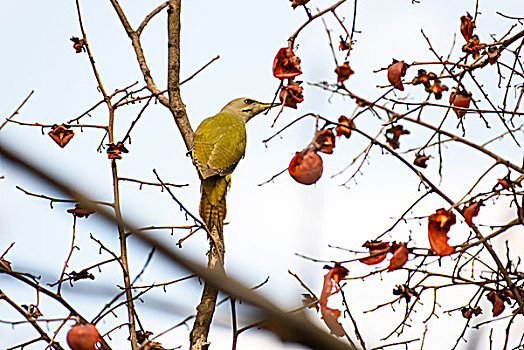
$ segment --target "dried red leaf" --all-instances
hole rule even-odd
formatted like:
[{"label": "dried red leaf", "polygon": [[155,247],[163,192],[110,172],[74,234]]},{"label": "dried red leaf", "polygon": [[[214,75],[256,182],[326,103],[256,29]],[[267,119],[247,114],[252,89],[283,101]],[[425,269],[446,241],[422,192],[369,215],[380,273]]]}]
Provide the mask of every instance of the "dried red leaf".
[{"label": "dried red leaf", "polygon": [[[511,290],[507,289],[503,289],[501,292],[501,293],[505,298],[506,299],[502,298],[509,303],[511,302],[509,299],[509,298],[517,300],[514,294]],[[517,287],[518,294],[519,294],[521,298],[524,298],[524,288]]]},{"label": "dried red leaf", "polygon": [[[465,108],[465,109],[469,108],[470,103],[472,98],[472,93],[461,90],[458,90],[458,92],[454,92],[450,94],[450,104],[451,104],[455,107]],[[453,108],[454,112],[456,113],[458,118],[463,118],[466,113],[466,111],[457,108]]]},{"label": "dried red leaf", "polygon": [[432,156],[428,156],[417,154],[415,159],[413,163],[415,165],[422,168],[427,168],[427,164],[426,163],[431,157]]},{"label": "dried red leaf", "polygon": [[336,286],[336,284],[337,284],[346,277],[349,272],[347,268],[344,267],[337,263],[331,270],[331,277]]},{"label": "dried red leaf", "polygon": [[444,209],[438,209],[435,213],[429,216],[428,223],[428,232],[429,242],[432,250],[436,255],[443,256],[449,255],[455,251],[455,248],[451,246],[447,243],[449,239],[447,235],[452,225],[456,223],[456,215],[449,211]]},{"label": "dried red leaf", "polygon": [[509,178],[509,176],[507,176],[505,177],[497,180],[497,184],[499,184],[501,185],[503,189],[507,190],[510,189],[515,188],[515,186],[521,187],[521,186],[520,182],[514,181]]},{"label": "dried red leaf", "polygon": [[388,271],[392,271],[401,268],[407,262],[408,258],[409,251],[405,244],[403,243],[393,243],[390,250],[393,254],[392,258],[390,259],[390,263],[388,267]]},{"label": "dried red leaf", "polygon": [[153,333],[149,331],[145,331],[139,330],[136,332],[137,342],[139,346],[140,344],[140,350],[166,350],[162,345],[160,342],[157,342],[149,339],[150,337]]},{"label": "dried red leaf", "polygon": [[350,49],[350,43],[348,43],[341,35],[340,37],[339,50],[342,51],[346,51]]},{"label": "dried red leaf", "polygon": [[294,9],[299,6],[302,5],[308,4],[307,3],[311,0],[291,0],[292,2],[292,6]]},{"label": "dried red leaf", "polygon": [[335,129],[335,133],[337,137],[344,136],[347,138],[349,138],[351,134],[352,129],[356,128],[355,127],[353,120],[349,120],[347,117],[342,115],[338,119],[338,123],[342,125],[337,125]]},{"label": "dried red leaf", "polygon": [[494,46],[489,46],[486,51],[488,57],[488,61],[492,66],[497,61],[500,56],[500,50],[499,48]]},{"label": "dried red leaf", "polygon": [[300,59],[293,53],[292,48],[286,47],[280,49],[277,54],[274,60],[273,65],[273,75],[277,78],[282,79],[286,79],[293,78],[303,73],[300,68]]},{"label": "dried red leaf", "polygon": [[35,319],[40,317],[43,316],[37,305],[33,304],[28,305],[22,304],[21,307],[25,310],[27,315],[30,317]]},{"label": "dried red leaf", "polygon": [[403,61],[398,61],[394,59],[393,58],[393,63],[388,67],[388,71],[387,76],[388,80],[393,87],[399,90],[403,91],[404,89],[401,79],[406,73],[406,71],[409,66]]},{"label": "dried red leaf", "polygon": [[512,303],[511,302],[510,298],[515,299],[515,297],[512,291],[508,289],[504,289],[499,292],[499,294],[500,298],[504,300],[503,301],[510,303]]},{"label": "dried red leaf", "polygon": [[128,153],[129,151],[127,150],[122,142],[117,142],[117,144],[109,144],[108,147],[107,151],[108,159],[120,159],[122,158],[121,153]]},{"label": "dried red leaf", "polygon": [[304,98],[302,94],[303,88],[301,87],[299,82],[291,82],[286,86],[282,88],[279,95],[280,100],[284,106],[287,106],[295,109],[297,108],[297,104],[303,102]]},{"label": "dried red leaf", "polygon": [[425,92],[433,93],[436,99],[438,100],[442,98],[442,92],[448,90],[448,87],[444,85],[442,85],[440,80],[439,79],[435,79],[430,87],[425,89],[427,91]]},{"label": "dried red leaf", "polygon": [[66,212],[71,213],[75,216],[81,218],[85,217],[86,218],[87,218],[92,214],[96,212],[93,210],[83,208],[80,204],[76,204],[74,208],[66,210],[68,211]]},{"label": "dried red leaf", "polygon": [[419,69],[416,77],[412,80],[412,84],[414,85],[423,84],[426,89],[429,89],[431,86],[431,81],[437,79],[437,75],[435,73],[431,72],[429,74],[423,69]]},{"label": "dried red leaf", "polygon": [[345,336],[345,331],[342,325],[337,321],[341,314],[341,310],[330,308],[326,306],[320,306],[322,318],[330,330],[332,334],[336,336],[341,337]]},{"label": "dried red leaf", "polygon": [[480,55],[480,50],[484,48],[486,44],[481,44],[480,41],[479,37],[477,35],[473,35],[468,41],[469,42],[462,46],[462,51],[469,54],[472,54],[473,59],[478,59]]},{"label": "dried red leaf", "polygon": [[333,334],[339,337],[345,336],[346,333],[342,325],[337,321],[341,314],[340,310],[329,308],[327,305],[328,297],[333,294],[332,290],[335,279],[339,279],[341,276],[345,277],[348,270],[339,265],[335,265],[335,267],[331,268],[328,272],[324,277],[324,281],[322,290],[319,302],[322,318],[330,330],[332,334]]},{"label": "dried red leaf", "polygon": [[[399,147],[399,139],[401,135],[410,134],[409,130],[405,130],[402,125],[396,125],[386,130],[386,140],[390,146],[394,149],[398,149]],[[387,136],[390,135],[392,136]]]},{"label": "dried red leaf", "polygon": [[324,129],[326,130],[321,130],[317,132],[315,138],[313,142],[313,146],[314,146],[316,150],[324,153],[331,154],[333,153],[333,149],[335,146],[335,135],[331,129]]},{"label": "dried red leaf", "polygon": [[396,287],[393,291],[393,295],[398,295],[406,299],[407,302],[409,303],[412,296],[418,297],[419,293],[407,285],[396,285]]},{"label": "dried red leaf", "polygon": [[507,179],[498,179],[497,182],[501,185],[503,189],[509,189],[513,187],[513,184],[511,180]]},{"label": "dried red leaf", "polygon": [[84,269],[79,272],[73,271],[72,271],[68,273],[69,277],[74,281],[76,281],[84,279],[89,279],[94,280],[95,278],[95,276],[93,274],[89,273],[87,269]]},{"label": "dried red leaf", "polygon": [[475,316],[482,314],[482,309],[478,306],[474,307],[463,307],[461,310],[461,312],[464,318],[469,319],[474,315]]},{"label": "dried red leaf", "polygon": [[55,124],[52,129],[48,134],[61,148],[65,147],[69,141],[73,138],[74,134],[73,130],[68,129],[70,127],[63,124],[59,126]]},{"label": "dried red leaf", "polygon": [[348,62],[345,62],[345,63],[339,66],[335,69],[335,73],[337,74],[337,83],[341,83],[347,80],[354,72],[350,67]]},{"label": "dried red leaf", "polygon": [[367,241],[362,247],[368,248],[370,256],[363,258],[359,259],[359,261],[368,265],[372,265],[377,264],[381,262],[385,259],[387,254],[390,250],[391,247],[389,242],[381,242]]},{"label": "dried red leaf", "polygon": [[72,350],[97,350],[96,345],[100,340],[100,335],[94,324],[82,324],[78,323],[72,327],[67,334],[67,342]]},{"label": "dried red leaf", "polygon": [[302,305],[308,308],[315,308],[317,312],[320,311],[318,303],[318,299],[311,294],[307,293],[309,294],[302,294]]},{"label": "dried red leaf", "polygon": [[465,207],[463,211],[463,215],[467,224],[470,226],[473,226],[472,218],[477,216],[479,212],[480,206],[484,205],[481,199],[480,201],[471,203],[466,207]]},{"label": "dried red leaf", "polygon": [[136,332],[137,342],[139,344],[141,344],[148,340],[149,338],[153,333],[149,331],[145,331],[139,330]]},{"label": "dried red leaf", "polygon": [[82,51],[86,51],[85,46],[87,44],[85,40],[74,36],[69,39],[73,42],[73,48],[75,49],[76,53],[81,53]]},{"label": "dried red leaf", "polygon": [[471,21],[474,19],[472,17],[468,12],[467,15],[463,15],[460,19],[461,23],[460,29],[463,36],[467,43],[471,38],[475,27],[475,22]]},{"label": "dried red leaf", "polygon": [[487,295],[487,299],[493,304],[493,307],[492,312],[494,317],[498,316],[499,315],[504,311],[505,307],[504,301],[508,302],[509,303],[510,301],[508,297],[500,292],[492,291]]},{"label": "dried red leaf", "polygon": [[288,171],[291,176],[298,182],[307,185],[309,185],[317,182],[320,177],[321,177],[323,169],[323,165],[322,158],[314,151],[307,150],[303,152],[297,152],[291,161],[288,167]]}]

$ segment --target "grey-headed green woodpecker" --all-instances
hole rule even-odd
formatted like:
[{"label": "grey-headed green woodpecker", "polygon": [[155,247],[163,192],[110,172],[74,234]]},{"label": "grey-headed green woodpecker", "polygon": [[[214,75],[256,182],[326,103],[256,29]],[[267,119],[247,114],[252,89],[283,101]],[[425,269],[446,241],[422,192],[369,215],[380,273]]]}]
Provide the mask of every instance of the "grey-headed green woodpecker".
[{"label": "grey-headed green woodpecker", "polygon": [[222,235],[223,222],[226,215],[226,195],[231,179],[231,175],[240,160],[244,157],[247,138],[245,124],[252,118],[266,109],[279,104],[263,103],[247,98],[237,98],[228,103],[219,113],[202,121],[195,132],[194,136],[193,161],[197,168],[202,181],[201,190],[200,215],[210,230],[216,227],[217,231]]}]

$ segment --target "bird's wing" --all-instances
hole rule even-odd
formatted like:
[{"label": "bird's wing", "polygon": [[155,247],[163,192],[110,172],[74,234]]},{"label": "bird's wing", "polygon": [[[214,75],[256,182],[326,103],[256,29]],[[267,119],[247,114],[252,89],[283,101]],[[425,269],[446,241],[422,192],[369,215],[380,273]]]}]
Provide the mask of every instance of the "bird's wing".
[{"label": "bird's wing", "polygon": [[194,158],[201,173],[204,178],[218,174],[222,176],[231,173],[237,164],[244,155],[246,143],[246,135],[245,124],[239,118],[225,114],[221,113],[206,119],[200,124],[195,133],[194,140]]}]

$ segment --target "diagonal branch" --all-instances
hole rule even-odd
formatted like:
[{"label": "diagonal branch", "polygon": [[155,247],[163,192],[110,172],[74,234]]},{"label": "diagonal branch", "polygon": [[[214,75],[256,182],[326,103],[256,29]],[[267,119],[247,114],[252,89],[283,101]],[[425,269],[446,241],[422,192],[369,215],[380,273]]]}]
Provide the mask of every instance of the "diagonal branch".
[{"label": "diagonal branch", "polygon": [[166,1],[160,5],[147,15],[139,26],[136,32],[138,36],[140,36],[145,27],[153,17],[159,13],[165,8],[168,6],[168,1]]},{"label": "diagonal branch", "polygon": [[[126,32],[131,41],[141,71],[148,90],[158,98],[159,102],[170,110],[174,118],[181,135],[188,151],[192,149],[193,135],[193,130],[191,126],[183,103],[180,94],[180,83],[179,79],[180,63],[180,18],[181,0],[170,0],[168,4],[168,88],[169,98],[163,95],[164,91],[158,88],[152,76],[151,71],[147,63],[140,39],[141,30],[143,30],[142,25],[136,32],[132,27],[118,1],[119,0],[110,0],[110,1]],[[146,24],[156,13],[154,9],[144,20]],[[157,10],[162,11],[162,5]]]},{"label": "diagonal branch", "polygon": [[[176,253],[153,237],[136,230],[136,228],[120,218],[115,217],[114,213],[104,208],[98,207],[83,194],[71,188],[54,176],[27,161],[24,157],[14,152],[0,142],[0,156],[7,161],[36,177],[47,184],[69,196],[73,197],[86,208],[96,208],[101,217],[107,222],[113,224],[117,223],[129,231],[137,231],[133,236],[143,244],[156,248],[159,253],[174,263],[193,273],[197,274],[211,284],[232,297],[243,301],[256,307],[265,316],[270,317],[270,321],[264,324],[272,332],[280,336],[283,340],[305,345],[313,349],[332,350],[352,350],[353,348],[334,338],[311,323],[301,314],[289,314],[282,310],[272,302],[234,279],[216,271],[210,270]],[[34,288],[43,288],[28,280]],[[61,301],[64,306],[68,305],[65,301]]]}]

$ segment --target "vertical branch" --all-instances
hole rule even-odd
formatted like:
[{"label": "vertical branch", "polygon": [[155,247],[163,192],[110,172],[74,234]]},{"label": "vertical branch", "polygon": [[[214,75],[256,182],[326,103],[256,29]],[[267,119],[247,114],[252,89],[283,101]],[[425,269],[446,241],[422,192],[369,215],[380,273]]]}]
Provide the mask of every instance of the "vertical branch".
[{"label": "vertical branch", "polygon": [[[119,185],[117,168],[115,159],[111,159],[111,165],[112,179],[113,185],[114,209],[118,224],[117,227],[120,243],[120,259],[123,272],[123,277],[125,289],[127,312],[128,316],[129,338],[133,350],[138,349],[136,332],[135,313],[128,262],[128,256],[125,230],[121,224],[122,220],[120,201]],[[114,132],[115,122],[115,109],[111,102],[111,97],[106,92],[96,66],[87,41],[85,32],[82,21],[79,0],[76,0],[76,4],[79,22],[81,30],[85,43],[86,50],[96,79],[98,84],[99,90],[103,95],[106,104],[108,109],[109,118],[108,127],[108,133],[109,143],[114,144],[115,142]]]},{"label": "vertical branch", "polygon": [[[206,282],[202,294],[201,300],[197,308],[197,312],[192,330],[190,334],[190,350],[198,350],[205,349],[209,344],[207,338],[215,310],[217,299],[219,289],[213,284]],[[214,226],[210,233],[210,249],[208,253],[208,268],[219,272],[223,272],[224,268],[223,264],[224,260],[224,242],[223,235],[219,234],[216,226]]]},{"label": "vertical branch", "polygon": [[[180,23],[181,7],[181,0],[169,0],[168,13],[168,83],[169,108],[174,117],[188,150],[193,149],[193,132],[188,120],[185,108],[180,95],[180,33],[181,27]],[[194,324],[190,336],[191,349],[202,349],[207,347],[208,343],[207,338],[215,309],[218,293],[218,289],[214,286],[206,282],[204,286],[201,300],[198,306]],[[224,252],[223,245],[223,238],[220,234],[212,235],[217,232],[214,227],[211,234],[210,249],[208,256],[208,268],[223,271]],[[214,246],[213,242],[218,242],[217,247]]]},{"label": "vertical branch", "polygon": [[[136,332],[135,315],[133,296],[131,286],[131,281],[128,262],[127,237],[124,227],[122,225],[122,216],[120,202],[119,179],[116,162],[116,159],[111,159],[111,167],[113,187],[114,210],[118,225],[117,226],[120,244],[120,260],[123,271],[123,275],[125,290],[127,311],[131,345],[133,350],[138,349]],[[108,127],[109,142],[114,144],[114,118],[115,114],[112,106],[109,102],[108,106],[109,112],[109,129]]]},{"label": "vertical branch", "polygon": [[232,327],[233,335],[232,346],[232,350],[236,350],[238,335],[237,317],[236,308],[236,299],[232,298],[230,298],[231,309],[232,317]]},{"label": "vertical branch", "polygon": [[193,131],[189,122],[183,102],[180,93],[180,32],[181,26],[180,22],[181,8],[181,0],[169,0],[168,13],[168,77],[167,82],[169,101],[169,108],[180,131],[187,149],[190,150],[193,148]]},{"label": "vertical branch", "polygon": [[77,216],[73,214],[73,227],[72,238],[71,247],[68,255],[65,261],[59,280],[57,290],[57,294],[61,296],[61,289],[63,281],[63,278],[70,259],[72,255],[75,245],[76,224],[76,220]]}]

